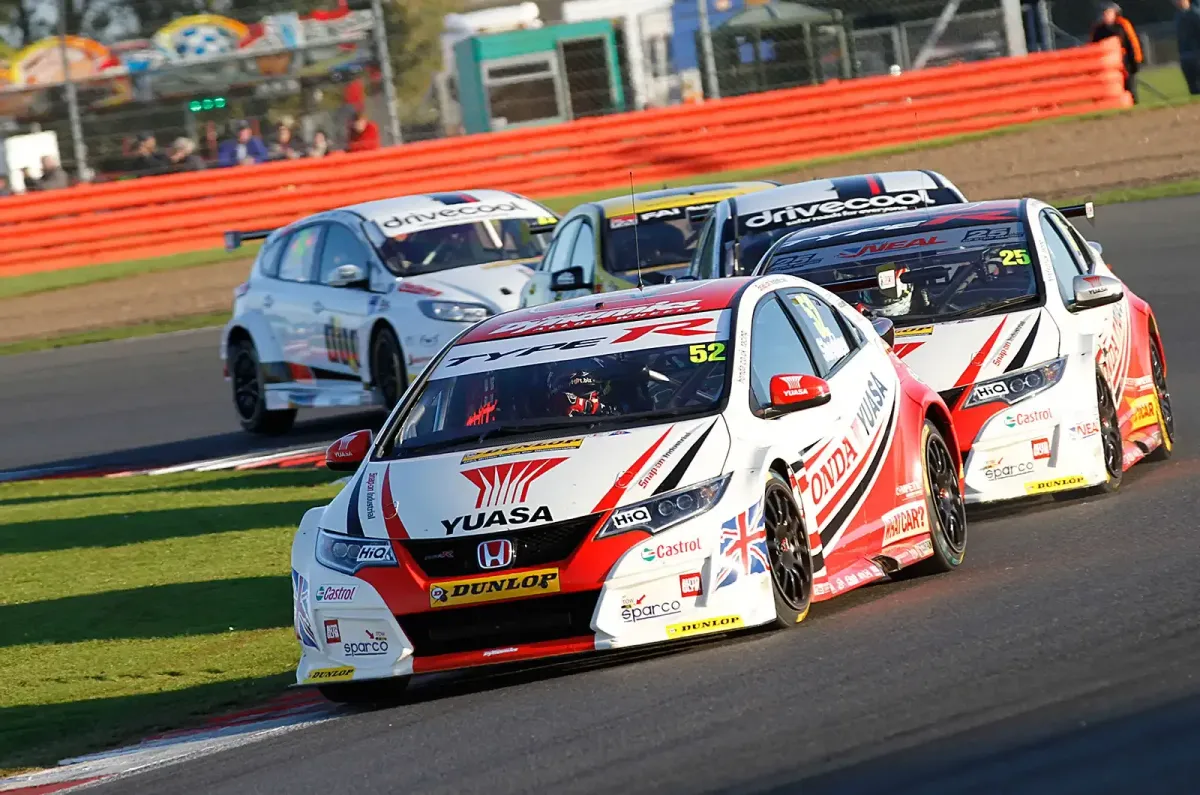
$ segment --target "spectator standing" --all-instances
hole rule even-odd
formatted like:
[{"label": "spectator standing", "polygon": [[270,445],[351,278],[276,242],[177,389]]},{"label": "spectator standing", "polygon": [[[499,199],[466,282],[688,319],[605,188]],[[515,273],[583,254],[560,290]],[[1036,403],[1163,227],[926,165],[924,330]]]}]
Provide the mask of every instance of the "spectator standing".
[{"label": "spectator standing", "polygon": [[297,147],[290,125],[280,123],[277,128],[275,141],[271,145],[269,152],[270,159],[277,160],[295,159],[303,156],[303,152]]},{"label": "spectator standing", "polygon": [[153,132],[143,132],[138,135],[130,170],[141,176],[145,176],[166,173],[171,168],[168,160],[158,149],[156,138]]},{"label": "spectator standing", "polygon": [[1200,94],[1200,12],[1190,0],[1176,0],[1177,11],[1175,17],[1175,24],[1181,69],[1191,95]]},{"label": "spectator standing", "polygon": [[188,137],[179,137],[174,141],[168,158],[174,171],[180,172],[202,170],[206,169],[207,165],[203,158],[196,152],[197,144]]},{"label": "spectator standing", "polygon": [[1120,6],[1114,2],[1106,2],[1101,5],[1101,18],[1092,29],[1091,42],[1098,42],[1115,37],[1120,41],[1125,69],[1125,88],[1137,103],[1136,75],[1143,61],[1143,54],[1138,36],[1131,22],[1122,16]]},{"label": "spectator standing", "polygon": [[348,131],[348,142],[346,148],[348,152],[355,152],[372,150],[380,147],[380,135],[377,125],[366,116],[365,112],[360,111],[355,116]]},{"label": "spectator standing", "polygon": [[221,143],[218,149],[218,163],[222,166],[231,166],[261,163],[269,159],[269,154],[267,148],[261,139],[254,135],[249,122],[242,120],[235,124],[235,137]]},{"label": "spectator standing", "polygon": [[344,86],[343,95],[343,104],[333,113],[333,131],[335,138],[331,143],[334,149],[347,150],[349,142],[349,132],[356,116],[365,110],[365,92],[361,80],[356,80]]},{"label": "spectator standing", "polygon": [[71,179],[54,156],[46,155],[41,158],[43,175],[38,184],[38,190],[44,190],[59,189],[69,187]]},{"label": "spectator standing", "polygon": [[324,131],[318,129],[313,133],[312,141],[307,150],[307,157],[324,157],[329,151],[329,141]]}]

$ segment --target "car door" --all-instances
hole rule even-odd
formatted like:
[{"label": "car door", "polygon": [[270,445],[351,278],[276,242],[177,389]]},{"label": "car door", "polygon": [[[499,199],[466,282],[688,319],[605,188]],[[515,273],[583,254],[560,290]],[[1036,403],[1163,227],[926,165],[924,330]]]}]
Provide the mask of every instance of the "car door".
[{"label": "car door", "polygon": [[[313,352],[319,360],[312,365],[323,369],[321,375],[336,378],[358,378],[361,370],[361,358],[365,353],[360,346],[363,330],[370,313],[372,293],[369,288],[369,276],[374,259],[367,245],[350,226],[340,222],[330,222],[325,228],[318,261],[318,274],[316,282],[321,292],[314,297],[314,313],[318,322],[315,328],[317,335],[313,342]],[[335,277],[341,265],[357,265],[362,271],[365,281],[355,284],[341,284]]]},{"label": "car door", "polygon": [[287,363],[311,367],[315,358],[311,349],[318,322],[314,308],[319,292],[313,282],[316,275],[317,258],[323,225],[319,223],[312,223],[299,228],[292,233],[284,245],[277,272],[278,285],[268,311],[272,329],[284,352]]},{"label": "car door", "polygon": [[563,220],[556,229],[546,253],[533,274],[522,298],[522,306],[535,306],[550,303],[560,299],[552,289],[552,273],[564,270],[569,264],[569,259],[582,225],[582,218],[577,215]]}]

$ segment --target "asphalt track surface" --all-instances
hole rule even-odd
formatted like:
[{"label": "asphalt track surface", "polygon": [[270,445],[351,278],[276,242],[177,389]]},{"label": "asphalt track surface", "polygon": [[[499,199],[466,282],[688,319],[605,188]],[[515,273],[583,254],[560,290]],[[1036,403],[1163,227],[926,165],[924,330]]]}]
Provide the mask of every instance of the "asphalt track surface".
[{"label": "asphalt track surface", "polygon": [[[369,710],[263,742],[100,786],[100,793],[247,793],[406,792],[434,793],[753,792],[1023,793],[1200,793],[1200,531],[1197,526],[1200,462],[1200,355],[1193,330],[1200,298],[1194,251],[1200,200],[1176,200],[1101,209],[1096,235],[1122,277],[1156,308],[1164,335],[1180,443],[1171,462],[1136,466],[1117,495],[1024,507],[972,518],[968,558],[957,572],[939,577],[873,586],[815,607],[809,620],[793,630],[745,635],[667,653],[421,683],[402,705]],[[194,413],[211,424],[196,426],[201,434],[220,434],[228,423],[187,388],[202,378],[162,380],[130,411],[116,393],[93,392],[87,412],[99,423],[146,415],[148,426],[137,443],[152,444],[154,427],[189,428]],[[102,447],[72,422],[42,426],[41,443],[71,450]],[[148,348],[158,356],[141,364],[187,371],[187,354]],[[55,418],[67,418],[69,398],[50,398]],[[95,362],[95,355],[76,351],[76,361]]]}]

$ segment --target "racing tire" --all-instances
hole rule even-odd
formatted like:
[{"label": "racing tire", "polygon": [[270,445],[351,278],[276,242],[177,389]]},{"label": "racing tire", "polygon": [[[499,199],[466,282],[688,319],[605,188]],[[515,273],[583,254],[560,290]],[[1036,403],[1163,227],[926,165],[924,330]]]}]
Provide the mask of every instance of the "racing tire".
[{"label": "racing tire", "polygon": [[1123,443],[1116,406],[1109,388],[1102,375],[1098,371],[1096,377],[1101,443],[1105,462],[1106,476],[1105,481],[1095,486],[1083,489],[1078,492],[1061,492],[1053,495],[1056,500],[1067,500],[1080,493],[1090,497],[1117,492],[1120,487],[1123,476]]},{"label": "racing tire", "polygon": [[776,618],[775,625],[781,627],[794,627],[807,617],[812,601],[814,577],[813,563],[808,544],[808,537],[801,511],[795,500],[792,487],[779,472],[771,471],[768,477],[763,500],[764,524],[771,571]]},{"label": "racing tire", "polygon": [[373,379],[386,411],[390,412],[399,401],[405,390],[406,378],[400,345],[394,331],[388,326],[384,326],[374,335],[371,346],[371,369]]},{"label": "racing tire", "polygon": [[1165,461],[1172,457],[1175,438],[1174,433],[1174,417],[1166,377],[1157,339],[1151,337],[1150,344],[1151,367],[1154,386],[1159,409],[1159,424],[1163,442],[1146,456],[1147,461]]},{"label": "racing tire", "polygon": [[360,705],[383,704],[399,700],[405,692],[411,678],[407,676],[393,678],[355,682],[326,684],[317,686],[318,691],[328,700],[339,704]]},{"label": "racing tire", "polygon": [[251,433],[272,436],[284,434],[294,425],[297,409],[275,410],[266,410],[265,381],[255,346],[250,340],[241,340],[231,345],[228,352],[234,407],[243,429]]},{"label": "racing tire", "polygon": [[899,579],[945,573],[957,568],[964,561],[967,542],[967,522],[965,501],[962,494],[958,468],[943,436],[931,421],[926,420],[922,432],[922,469],[926,503],[930,524],[930,538],[933,550],[932,556],[897,572]]}]

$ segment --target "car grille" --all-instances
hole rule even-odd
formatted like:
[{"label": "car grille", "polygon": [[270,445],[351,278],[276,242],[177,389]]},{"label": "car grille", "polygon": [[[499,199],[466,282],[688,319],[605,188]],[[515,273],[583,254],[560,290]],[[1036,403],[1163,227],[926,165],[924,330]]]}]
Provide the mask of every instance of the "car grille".
[{"label": "car grille", "polygon": [[538,527],[482,536],[436,539],[404,540],[400,542],[427,576],[433,578],[467,576],[484,572],[477,563],[477,547],[483,541],[504,538],[512,541],[514,553],[513,566],[522,568],[561,561],[571,556],[599,521],[600,513]]},{"label": "car grille", "polygon": [[591,634],[591,621],[601,591],[592,591],[524,599],[498,604],[449,609],[396,617],[401,629],[413,645],[415,656],[429,656],[564,639]]},{"label": "car grille", "polygon": [[957,402],[967,387],[963,387],[957,387],[939,392],[939,394],[949,409],[953,410]]}]

